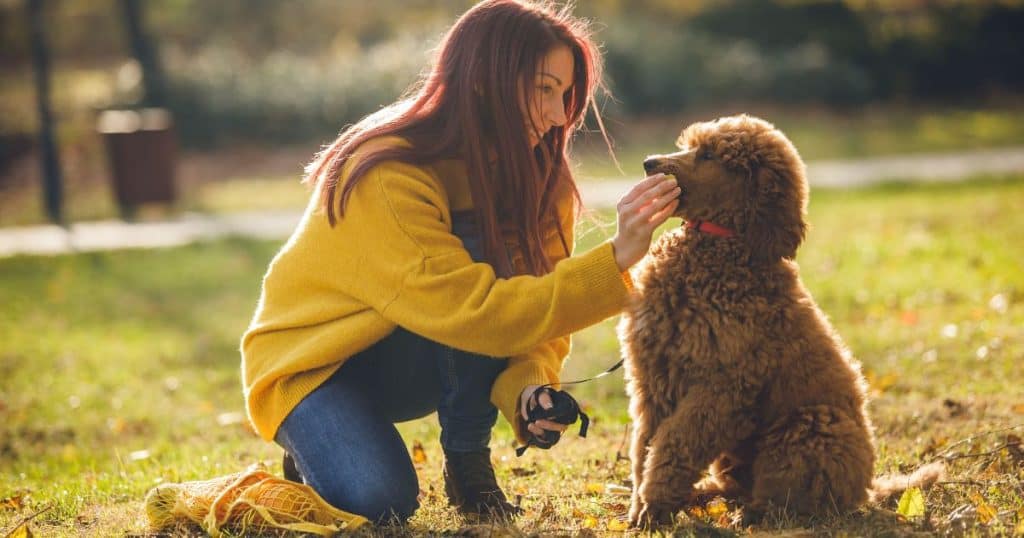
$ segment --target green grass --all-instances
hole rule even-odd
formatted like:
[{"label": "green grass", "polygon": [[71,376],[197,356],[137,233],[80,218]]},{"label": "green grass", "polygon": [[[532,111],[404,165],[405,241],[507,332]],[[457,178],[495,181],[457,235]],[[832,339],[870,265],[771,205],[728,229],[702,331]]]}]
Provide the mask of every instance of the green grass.
[{"label": "green grass", "polygon": [[[0,534],[25,517],[47,508],[28,523],[34,532],[49,536],[108,535],[146,532],[142,498],[155,483],[214,478],[262,461],[278,472],[280,450],[259,440],[237,420],[242,409],[237,344],[256,303],[261,275],[279,243],[236,239],[165,250],[142,250],[57,257],[17,257],[0,261]],[[960,184],[923,186],[891,185],[852,191],[815,191],[810,208],[811,231],[799,257],[805,282],[864,366],[873,388],[872,412],[878,433],[878,473],[910,468],[947,447],[954,453],[948,482],[925,492],[927,517],[904,522],[892,513],[894,504],[820,521],[770,520],[755,531],[804,526],[816,534],[889,535],[954,531],[951,513],[965,506],[995,509],[994,520],[968,522],[969,535],[1024,533],[1024,465],[1007,434],[1024,435],[1024,217],[1024,177],[978,179]],[[629,464],[617,458],[628,420],[620,375],[615,374],[572,390],[596,420],[586,440],[570,435],[552,451],[531,451],[517,460],[510,431],[502,421],[493,444],[499,480],[527,513],[508,533],[575,534],[588,527],[604,533],[625,510],[629,499],[604,490],[607,484],[624,485]],[[401,425],[406,443],[423,442],[428,460],[418,466],[424,505],[405,531],[414,534],[456,530],[465,524],[444,502],[436,419],[431,417]],[[619,359],[613,319],[579,333],[564,378],[590,377]],[[747,532],[715,519],[680,517],[679,533],[733,535]],[[606,226],[581,235],[584,249],[612,233]]]}]

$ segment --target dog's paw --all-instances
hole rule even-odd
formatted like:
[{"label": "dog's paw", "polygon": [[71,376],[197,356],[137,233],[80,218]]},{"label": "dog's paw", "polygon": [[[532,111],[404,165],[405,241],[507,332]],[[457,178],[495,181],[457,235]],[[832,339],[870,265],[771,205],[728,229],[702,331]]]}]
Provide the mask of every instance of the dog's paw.
[{"label": "dog's paw", "polygon": [[665,505],[645,504],[638,512],[635,518],[631,516],[630,522],[633,527],[645,529],[651,529],[669,525],[674,522],[675,516],[675,510]]},{"label": "dog's paw", "polygon": [[632,500],[628,516],[630,526],[635,527],[639,527],[640,519],[640,514],[645,511],[646,505],[637,499]]}]

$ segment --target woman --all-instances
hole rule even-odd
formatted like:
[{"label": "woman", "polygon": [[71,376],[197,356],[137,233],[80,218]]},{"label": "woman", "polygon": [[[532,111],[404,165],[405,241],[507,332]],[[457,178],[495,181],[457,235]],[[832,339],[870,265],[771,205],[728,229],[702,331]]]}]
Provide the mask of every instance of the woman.
[{"label": "woman", "polygon": [[584,254],[569,258],[579,198],[565,154],[571,131],[580,126],[601,75],[599,59],[582,23],[563,11],[521,0],[486,0],[466,12],[443,38],[435,64],[409,97],[352,126],[314,160],[306,172],[315,192],[299,227],[270,264],[254,318],[242,341],[244,386],[249,417],[262,438],[276,441],[290,453],[303,480],[334,506],[380,521],[392,517],[405,521],[417,508],[418,483],[410,457],[393,424],[438,411],[446,487],[450,502],[465,513],[508,515],[515,513],[496,483],[487,443],[499,409],[514,427],[520,442],[566,426],[546,420],[526,422],[526,402],[539,384],[556,383],[571,333],[621,312],[631,286],[627,270],[647,252],[654,229],[674,211],[679,192],[674,181],[661,176],[643,179],[618,204],[618,230],[613,239]]}]

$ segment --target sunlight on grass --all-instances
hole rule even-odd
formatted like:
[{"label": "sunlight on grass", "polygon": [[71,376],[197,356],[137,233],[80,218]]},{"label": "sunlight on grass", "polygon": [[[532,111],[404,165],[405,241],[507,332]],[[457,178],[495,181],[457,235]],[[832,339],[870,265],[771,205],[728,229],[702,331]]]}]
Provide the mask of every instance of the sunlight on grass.
[{"label": "sunlight on grass", "polygon": [[[237,344],[254,308],[262,274],[280,242],[229,240],[165,250],[142,250],[49,258],[23,257],[0,260],[0,343],[0,529],[6,530],[24,516],[51,505],[30,524],[39,534],[63,536],[120,534],[145,530],[140,501],[156,483],[204,479],[237,471],[262,460],[278,473],[280,449],[259,440],[243,423]],[[811,229],[798,258],[806,285],[864,366],[871,385],[882,473],[913,465],[972,434],[1024,424],[1024,235],[1024,177],[977,179],[963,184],[920,186],[892,184],[864,190],[813,192],[810,208]],[[510,429],[502,421],[493,444],[499,480],[527,512],[517,527],[527,533],[609,532],[628,504],[620,489],[628,475],[628,463],[616,457],[626,433],[627,412],[619,373],[571,389],[594,419],[590,437],[580,440],[572,427],[556,450],[533,450],[516,459]],[[1005,447],[990,457],[966,457],[952,462],[953,483],[924,492],[929,519],[902,522],[870,511],[846,518],[812,523],[819,534],[928,532],[963,505],[977,506],[979,498],[1003,515],[975,531],[1011,531],[1024,498],[1019,471]],[[413,534],[454,530],[464,525],[444,499],[435,417],[400,425],[406,442],[422,441],[428,460],[418,465],[423,505],[406,532]],[[564,379],[591,377],[619,359],[614,319],[578,333]],[[680,532],[695,533],[695,522],[717,526],[724,536],[743,531],[704,514],[691,515]],[[1006,433],[985,436],[963,447],[980,454],[1006,444]],[[580,229],[580,248],[589,248],[612,233],[609,229]],[[788,525],[775,521],[766,530]]]}]

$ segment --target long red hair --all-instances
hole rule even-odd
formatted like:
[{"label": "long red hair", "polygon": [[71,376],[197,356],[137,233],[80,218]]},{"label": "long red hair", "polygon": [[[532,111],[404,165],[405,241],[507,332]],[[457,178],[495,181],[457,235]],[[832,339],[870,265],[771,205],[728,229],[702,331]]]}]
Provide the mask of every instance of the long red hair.
[{"label": "long red hair", "polygon": [[[585,21],[572,17],[569,4],[557,10],[551,3],[522,0],[484,0],[466,12],[443,37],[430,70],[399,101],[347,128],[307,166],[305,182],[319,184],[322,205],[332,226],[343,216],[346,202],[360,179],[374,166],[390,159],[419,166],[446,159],[462,159],[467,168],[476,219],[480,226],[485,257],[500,276],[511,276],[514,272],[505,247],[503,229],[518,235],[527,271],[538,276],[551,271],[553,265],[541,247],[544,227],[557,222],[555,192],[571,192],[577,212],[581,203],[566,156],[571,134],[582,125],[587,108],[593,108],[601,131],[605,132],[592,98],[601,81],[602,63]],[[528,112],[520,109],[519,102],[530,102],[537,67],[549,51],[560,44],[569,47],[574,59],[573,82],[563,99],[567,121],[563,127],[553,127],[535,147],[531,147],[527,130]],[[352,167],[338,197],[341,170],[360,145],[374,137],[396,135],[410,141],[411,148],[391,147],[368,152]],[[561,237],[568,255],[568,241]]]}]

